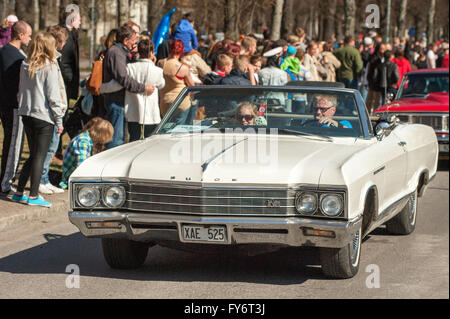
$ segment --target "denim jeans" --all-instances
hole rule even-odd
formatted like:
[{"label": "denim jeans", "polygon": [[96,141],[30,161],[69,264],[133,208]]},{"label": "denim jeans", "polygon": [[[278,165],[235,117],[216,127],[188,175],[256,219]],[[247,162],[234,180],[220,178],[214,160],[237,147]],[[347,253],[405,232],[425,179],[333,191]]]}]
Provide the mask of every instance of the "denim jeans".
[{"label": "denim jeans", "polygon": [[356,79],[348,79],[342,78],[337,80],[340,81],[338,82],[344,83],[346,89],[347,88],[354,89],[358,89],[358,80]]},{"label": "denim jeans", "polygon": [[52,140],[48,151],[46,157],[44,161],[44,165],[43,170],[41,181],[40,183],[44,185],[50,183],[49,176],[49,172],[51,163],[53,158],[56,153],[60,139],[60,135],[56,133],[58,129],[58,128],[55,124]]},{"label": "denim jeans", "polygon": [[105,107],[107,111],[106,119],[113,125],[114,131],[113,137],[111,142],[106,145],[106,149],[110,149],[123,144],[124,142],[125,119],[124,118],[124,106],[120,105],[115,102],[108,101],[105,97]]}]

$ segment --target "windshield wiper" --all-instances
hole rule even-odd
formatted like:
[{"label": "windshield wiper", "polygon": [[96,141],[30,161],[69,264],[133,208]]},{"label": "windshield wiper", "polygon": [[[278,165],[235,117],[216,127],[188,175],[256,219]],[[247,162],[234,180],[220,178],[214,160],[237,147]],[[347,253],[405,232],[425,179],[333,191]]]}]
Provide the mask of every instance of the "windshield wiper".
[{"label": "windshield wiper", "polygon": [[293,129],[278,128],[278,131],[285,133],[301,136],[311,137],[316,138],[330,142],[334,141],[333,140],[331,137],[323,135],[314,134],[300,131],[292,130]]}]

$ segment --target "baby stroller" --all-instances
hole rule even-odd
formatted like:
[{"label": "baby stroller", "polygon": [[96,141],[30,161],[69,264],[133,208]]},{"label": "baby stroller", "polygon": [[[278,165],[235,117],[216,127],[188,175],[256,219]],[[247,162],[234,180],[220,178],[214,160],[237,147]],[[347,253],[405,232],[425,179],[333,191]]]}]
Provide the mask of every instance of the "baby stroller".
[{"label": "baby stroller", "polygon": [[73,107],[69,108],[68,115],[64,124],[64,128],[70,137],[71,140],[80,133],[87,122],[94,117],[93,112],[93,98],[91,94],[87,91],[86,86],[86,82],[85,80],[80,83],[82,90],[81,95]]}]

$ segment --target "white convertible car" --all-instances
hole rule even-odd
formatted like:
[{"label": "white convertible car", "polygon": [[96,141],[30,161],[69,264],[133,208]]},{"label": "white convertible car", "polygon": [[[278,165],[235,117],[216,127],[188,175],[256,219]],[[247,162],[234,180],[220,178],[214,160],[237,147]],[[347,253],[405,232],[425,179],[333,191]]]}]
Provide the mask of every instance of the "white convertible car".
[{"label": "white convertible car", "polygon": [[96,155],[83,162],[70,178],[70,221],[79,228],[84,236],[101,238],[105,260],[113,268],[135,268],[144,264],[150,246],[157,244],[178,249],[210,250],[233,246],[251,253],[266,248],[293,246],[317,246],[324,275],[333,278],[351,278],[359,269],[362,239],[376,228],[385,224],[389,233],[406,235],[413,231],[416,223],[417,201],[436,172],[438,160],[438,144],[433,128],[418,124],[401,124],[393,117],[385,116],[371,121],[359,91],[335,87],[306,86],[295,83],[285,87],[242,87],[210,86],[186,88],[178,97],[152,136],[146,139],[123,145]]}]

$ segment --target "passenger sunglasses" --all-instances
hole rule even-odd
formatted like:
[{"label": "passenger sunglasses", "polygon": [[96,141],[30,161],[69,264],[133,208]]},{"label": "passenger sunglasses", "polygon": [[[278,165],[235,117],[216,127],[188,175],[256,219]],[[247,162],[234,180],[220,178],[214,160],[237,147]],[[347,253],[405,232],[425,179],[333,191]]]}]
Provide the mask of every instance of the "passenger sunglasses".
[{"label": "passenger sunglasses", "polygon": [[248,122],[252,120],[254,117],[253,115],[240,115],[240,120],[244,119]]},{"label": "passenger sunglasses", "polygon": [[325,112],[334,106],[330,106],[332,107],[314,107],[314,111],[317,111],[318,110],[322,112]]}]

